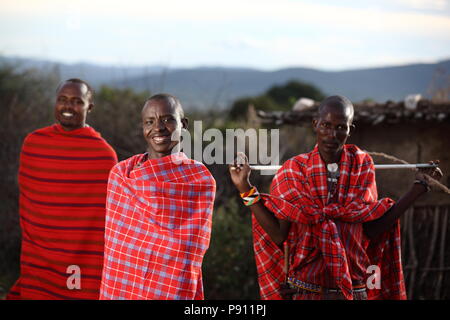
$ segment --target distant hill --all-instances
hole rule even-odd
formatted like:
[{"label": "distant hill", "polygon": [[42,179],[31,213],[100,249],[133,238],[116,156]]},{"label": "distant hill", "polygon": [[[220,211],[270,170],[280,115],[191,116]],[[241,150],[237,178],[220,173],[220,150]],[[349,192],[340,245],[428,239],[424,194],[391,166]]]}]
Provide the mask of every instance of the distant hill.
[{"label": "distant hill", "polygon": [[298,80],[310,83],[318,87],[327,95],[336,94],[345,95],[355,102],[370,98],[377,101],[383,102],[387,100],[402,100],[407,94],[418,93],[427,96],[433,77],[438,69],[447,73],[447,77],[450,73],[450,60],[432,64],[415,64],[391,67],[362,69],[343,71],[324,71],[306,68],[290,68],[273,71],[263,71],[245,68],[201,67],[189,69],[169,69],[162,66],[135,67],[115,66],[102,66],[90,64],[65,64],[48,61],[2,57],[0,61],[14,62],[25,68],[31,67],[58,72],[61,78],[78,77],[88,80],[95,87],[105,84],[117,87],[128,87],[138,90],[149,90],[153,93],[160,92],[167,92],[172,93],[180,98],[184,106],[188,108],[193,107],[201,109],[228,107],[235,99],[244,96],[251,96],[260,94],[272,86],[282,84],[290,80]]},{"label": "distant hill", "polygon": [[56,72],[61,79],[66,79],[76,77],[84,79],[96,88],[103,84],[111,85],[117,81],[124,82],[128,79],[145,76],[155,73],[160,73],[164,68],[160,66],[125,67],[119,66],[105,66],[87,63],[66,64],[53,61],[0,56],[0,63],[8,63],[16,66],[20,70],[33,68],[45,71]]}]

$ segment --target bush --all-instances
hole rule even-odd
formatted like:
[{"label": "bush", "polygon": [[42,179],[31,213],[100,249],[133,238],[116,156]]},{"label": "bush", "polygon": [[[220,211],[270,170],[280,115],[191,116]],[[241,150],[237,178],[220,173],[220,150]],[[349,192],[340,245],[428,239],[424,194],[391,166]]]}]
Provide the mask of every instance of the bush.
[{"label": "bush", "polygon": [[270,88],[263,94],[255,97],[244,97],[236,100],[231,106],[229,110],[229,116],[231,120],[245,119],[247,114],[248,108],[250,104],[254,105],[256,109],[266,111],[289,111],[299,98],[309,98],[319,102],[325,98],[324,94],[316,87],[310,84],[292,80],[283,85],[277,86],[277,85]]},{"label": "bush", "polygon": [[7,65],[0,65],[0,102],[2,115],[0,119],[0,155],[2,162],[0,169],[0,193],[2,197],[0,208],[0,256],[0,296],[12,286],[19,273],[20,245],[21,234],[19,225],[17,177],[18,163],[22,142],[26,135],[37,128],[48,125],[53,121],[53,111],[51,107],[54,99],[54,90],[59,80],[53,73],[45,74],[34,70],[18,71],[17,66]]},{"label": "bush", "polygon": [[[0,99],[3,111],[0,120],[0,155],[3,164],[0,168],[1,179],[0,188],[2,198],[0,211],[0,296],[9,290],[19,275],[20,241],[20,227],[19,223],[17,174],[20,150],[23,140],[27,134],[37,129],[54,123],[53,108],[55,97],[55,90],[60,80],[52,74],[42,74],[35,71],[19,72],[17,68],[9,66],[0,66]],[[219,165],[209,168],[216,179],[218,188],[213,217],[213,227],[210,248],[205,257],[203,266],[205,294],[206,299],[255,299],[259,298],[256,280],[255,262],[253,256],[250,213],[241,203],[235,190],[230,181],[226,166]],[[149,91],[137,93],[129,89],[117,89],[109,87],[100,87],[94,97],[95,107],[86,122],[100,132],[116,151],[120,160],[145,151],[146,145],[142,134],[140,114],[145,101],[150,95]],[[198,112],[191,116],[191,121],[202,118],[204,131],[210,127],[230,127],[220,117],[220,113]]]}]

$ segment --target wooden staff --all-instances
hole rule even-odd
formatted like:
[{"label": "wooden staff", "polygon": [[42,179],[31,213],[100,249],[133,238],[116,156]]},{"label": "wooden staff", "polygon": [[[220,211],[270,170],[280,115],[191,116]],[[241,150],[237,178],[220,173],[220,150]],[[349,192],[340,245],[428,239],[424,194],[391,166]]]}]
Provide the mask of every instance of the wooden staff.
[{"label": "wooden staff", "polygon": [[284,265],[285,279],[285,283],[289,282],[288,281],[289,265],[289,246],[286,240],[283,244],[284,252]]}]

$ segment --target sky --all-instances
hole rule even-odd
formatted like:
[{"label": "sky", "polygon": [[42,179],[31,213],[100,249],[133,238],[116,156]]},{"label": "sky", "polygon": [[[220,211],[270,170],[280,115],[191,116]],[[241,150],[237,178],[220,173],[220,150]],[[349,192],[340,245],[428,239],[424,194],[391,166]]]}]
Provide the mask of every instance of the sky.
[{"label": "sky", "polygon": [[288,67],[307,67],[325,70],[341,70],[421,63],[432,63],[450,58],[450,0],[363,0],[359,1],[339,0],[228,0],[224,1],[206,0],[161,0],[157,1],[121,0],[85,0],[75,1],[45,0],[0,0],[0,55],[45,59],[68,63],[86,62],[104,65],[131,66],[160,65],[169,68],[189,68],[203,66],[246,67],[264,70],[275,70]]}]

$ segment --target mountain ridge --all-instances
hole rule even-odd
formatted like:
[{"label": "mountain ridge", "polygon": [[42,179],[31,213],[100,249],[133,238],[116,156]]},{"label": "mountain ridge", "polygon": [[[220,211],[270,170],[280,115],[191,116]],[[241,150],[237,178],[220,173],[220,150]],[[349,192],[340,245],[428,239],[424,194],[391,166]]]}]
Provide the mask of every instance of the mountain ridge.
[{"label": "mountain ridge", "polygon": [[0,62],[12,63],[24,68],[35,68],[42,70],[57,72],[61,79],[76,77],[83,78],[97,88],[102,85],[107,85],[120,88],[128,87],[139,91],[148,90],[152,93],[163,92],[168,92],[178,96],[186,108],[206,109],[215,108],[226,108],[236,99],[245,96],[253,96],[261,94],[274,85],[280,85],[291,80],[296,80],[312,84],[322,90],[326,95],[341,94],[356,102],[366,99],[371,99],[381,102],[388,100],[402,100],[408,94],[421,94],[429,97],[429,89],[440,71],[440,77],[450,74],[450,60],[444,60],[434,63],[417,63],[405,65],[374,68],[365,68],[336,71],[329,71],[305,67],[294,67],[268,71],[242,67],[203,66],[188,68],[177,68],[171,69],[161,65],[147,66],[106,66],[89,63],[69,64],[46,60],[6,57],[0,57]]}]

